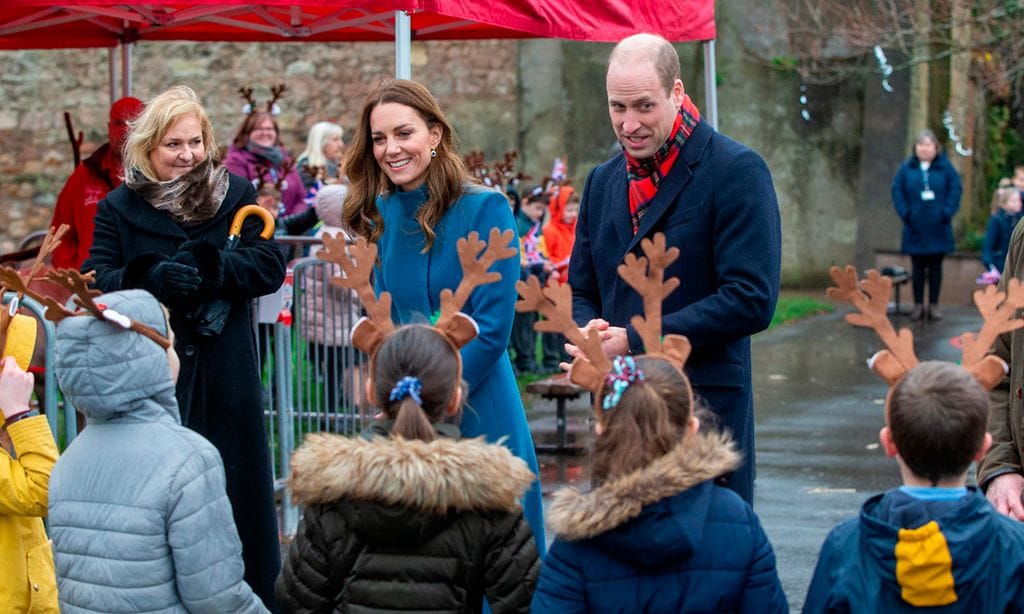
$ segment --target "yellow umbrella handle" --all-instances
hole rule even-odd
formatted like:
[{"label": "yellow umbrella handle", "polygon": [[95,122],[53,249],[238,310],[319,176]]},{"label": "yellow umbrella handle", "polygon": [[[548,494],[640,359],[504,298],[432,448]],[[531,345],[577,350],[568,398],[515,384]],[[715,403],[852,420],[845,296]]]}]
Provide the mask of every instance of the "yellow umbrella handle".
[{"label": "yellow umbrella handle", "polygon": [[273,235],[275,228],[275,221],[272,215],[265,209],[256,204],[251,204],[245,206],[238,210],[234,216],[229,232],[229,236],[239,236],[245,219],[250,216],[255,215],[261,218],[264,223],[264,227],[260,234],[263,239],[269,239]]}]

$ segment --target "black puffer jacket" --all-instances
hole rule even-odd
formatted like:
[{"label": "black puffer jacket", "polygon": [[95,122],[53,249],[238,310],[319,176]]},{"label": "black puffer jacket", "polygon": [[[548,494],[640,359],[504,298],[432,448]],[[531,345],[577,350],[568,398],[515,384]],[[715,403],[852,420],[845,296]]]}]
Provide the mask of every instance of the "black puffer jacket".
[{"label": "black puffer jacket", "polygon": [[480,613],[485,595],[494,613],[527,612],[540,568],[534,538],[520,511],[520,497],[536,476],[505,448],[476,439],[461,441],[444,436],[430,443],[378,437],[370,440],[312,434],[293,457],[290,482],[295,500],[307,506],[276,587],[276,597],[285,612],[356,612],[409,611],[440,613]]}]

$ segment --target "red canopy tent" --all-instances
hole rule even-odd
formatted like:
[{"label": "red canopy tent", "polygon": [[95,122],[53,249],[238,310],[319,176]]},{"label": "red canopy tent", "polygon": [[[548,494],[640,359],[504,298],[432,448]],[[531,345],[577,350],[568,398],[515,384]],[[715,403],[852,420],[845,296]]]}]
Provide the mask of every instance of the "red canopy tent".
[{"label": "red canopy tent", "polygon": [[[714,0],[428,0],[193,0],[189,2],[94,0],[56,2],[52,0],[5,0],[0,7],[0,50],[103,47],[122,46],[122,94],[131,92],[130,45],[138,41],[275,41],[279,42],[396,41],[396,75],[410,78],[409,47],[412,40],[516,38],[540,37],[611,43],[636,32],[655,32],[674,42],[701,41],[705,42],[706,117],[715,126],[717,117],[714,71]],[[113,82],[114,59],[111,53],[111,69]]]}]

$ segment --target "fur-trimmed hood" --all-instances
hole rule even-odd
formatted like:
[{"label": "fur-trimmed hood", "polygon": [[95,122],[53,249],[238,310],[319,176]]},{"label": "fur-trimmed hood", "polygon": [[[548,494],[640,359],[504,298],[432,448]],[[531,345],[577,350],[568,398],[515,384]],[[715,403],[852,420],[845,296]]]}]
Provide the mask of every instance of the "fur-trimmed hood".
[{"label": "fur-trimmed hood", "polygon": [[607,482],[585,494],[573,488],[564,488],[554,493],[548,513],[549,522],[558,537],[567,540],[577,540],[595,537],[612,530],[641,515],[644,507],[674,496],[709,480],[716,478],[737,468],[742,460],[734,444],[727,435],[715,433],[700,433],[686,437],[672,450],[646,467]]},{"label": "fur-trimmed hood", "polygon": [[484,438],[461,440],[441,437],[431,442],[403,439],[399,437],[351,438],[329,434],[311,434],[292,457],[289,482],[295,502],[301,504],[328,504],[342,500],[406,507],[440,516],[452,511],[519,511],[522,494],[536,478],[524,462],[503,446],[485,443]]}]

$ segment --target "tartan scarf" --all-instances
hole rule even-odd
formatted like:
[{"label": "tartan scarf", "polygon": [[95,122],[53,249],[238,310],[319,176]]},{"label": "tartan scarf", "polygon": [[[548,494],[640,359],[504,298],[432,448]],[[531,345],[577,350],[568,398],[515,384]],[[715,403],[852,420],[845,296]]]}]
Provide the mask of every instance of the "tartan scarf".
[{"label": "tartan scarf", "polygon": [[668,175],[682,147],[700,119],[699,111],[688,95],[684,94],[681,108],[675,119],[670,138],[657,150],[651,158],[640,160],[633,157],[623,148],[626,159],[630,216],[634,235],[638,232],[640,221],[654,198],[661,180]]}]

